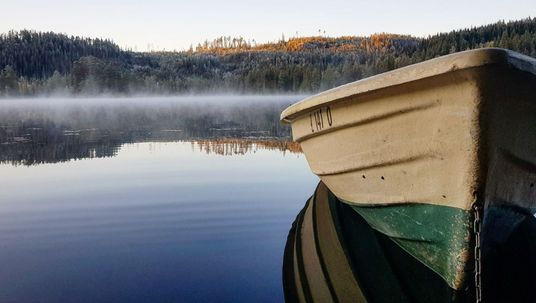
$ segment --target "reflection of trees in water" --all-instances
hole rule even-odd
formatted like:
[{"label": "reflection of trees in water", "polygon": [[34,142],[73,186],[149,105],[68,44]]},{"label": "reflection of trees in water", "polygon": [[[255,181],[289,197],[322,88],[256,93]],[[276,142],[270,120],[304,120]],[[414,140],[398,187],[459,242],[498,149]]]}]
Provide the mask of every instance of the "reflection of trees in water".
[{"label": "reflection of trees in water", "polygon": [[287,140],[275,139],[235,138],[220,138],[218,139],[195,140],[191,141],[194,148],[196,148],[209,154],[228,155],[241,155],[263,149],[272,150],[278,150],[284,153],[288,152],[293,153],[302,153],[298,143]]},{"label": "reflection of trees in water", "polygon": [[23,165],[27,166],[48,163],[66,162],[72,160],[113,157],[116,156],[122,144],[136,142],[191,142],[193,149],[209,154],[228,155],[241,155],[251,152],[255,152],[262,149],[280,151],[284,153],[302,153],[298,143],[276,138],[270,139],[264,138],[260,139],[252,138],[218,138],[208,139],[186,140],[183,138],[173,137],[168,133],[164,136],[158,136],[150,138],[137,138],[133,140],[120,140],[116,138],[112,140],[103,139],[92,141],[86,141],[80,140],[79,136],[69,135],[66,140],[47,143],[37,143],[29,141],[11,142],[0,143],[0,164]]},{"label": "reflection of trees in water", "polygon": [[60,128],[49,124],[43,124],[38,127],[32,123],[22,122],[16,126],[6,127],[0,127],[0,163],[9,163],[13,165],[32,165],[46,163],[50,163],[65,162],[71,160],[89,158],[98,158],[111,157],[116,155],[120,146],[122,143],[131,142],[141,134],[133,133],[115,133],[94,128],[73,130]]},{"label": "reflection of trees in water", "polygon": [[120,146],[119,142],[110,141],[90,142],[66,141],[48,144],[22,143],[0,144],[0,163],[4,164],[21,165],[33,165],[47,163],[55,163],[88,158],[99,158],[112,157],[116,155]]},{"label": "reflection of trees in water", "polygon": [[222,105],[218,103],[202,104],[191,101],[186,103],[175,103],[159,101],[129,104],[117,103],[89,103],[85,105],[74,103],[59,104],[47,106],[39,105],[37,101],[29,104],[14,102],[0,106],[0,163],[10,163],[14,165],[32,165],[42,163],[53,163],[85,158],[108,157],[115,156],[122,143],[157,141],[187,141],[196,140],[201,151],[225,155],[235,155],[262,149],[278,150],[284,152],[300,152],[299,145],[289,142],[290,128],[279,122],[279,114],[285,105],[283,101],[271,102],[263,102],[239,102]]},{"label": "reflection of trees in water", "polygon": [[45,136],[38,141],[37,137],[43,135],[36,130],[37,136],[28,135],[21,137],[15,137],[0,143],[0,164],[25,165],[33,165],[47,163],[55,163],[88,158],[100,158],[116,156],[122,144],[137,142],[176,142],[181,141],[191,142],[194,149],[210,154],[229,155],[240,155],[263,149],[280,151],[284,153],[302,153],[298,144],[287,139],[263,137],[233,138],[225,137],[197,138],[193,139],[182,131],[167,130],[150,133],[101,133],[100,137],[97,130],[90,130],[68,131],[53,138]]}]

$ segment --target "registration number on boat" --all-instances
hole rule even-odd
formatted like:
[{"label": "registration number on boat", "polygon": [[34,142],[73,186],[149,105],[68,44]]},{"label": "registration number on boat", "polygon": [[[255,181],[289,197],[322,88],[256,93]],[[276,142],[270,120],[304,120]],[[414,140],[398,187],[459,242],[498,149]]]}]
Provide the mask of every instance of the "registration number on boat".
[{"label": "registration number on boat", "polygon": [[309,114],[311,131],[312,133],[323,130],[326,127],[331,127],[333,123],[332,112],[331,114],[331,109],[328,105],[328,107],[325,107],[317,109],[313,111]]}]

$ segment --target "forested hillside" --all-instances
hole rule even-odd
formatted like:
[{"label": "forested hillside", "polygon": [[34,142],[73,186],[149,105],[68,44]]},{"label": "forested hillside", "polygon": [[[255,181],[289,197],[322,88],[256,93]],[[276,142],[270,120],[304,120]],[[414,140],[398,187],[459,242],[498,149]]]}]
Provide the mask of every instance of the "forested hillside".
[{"label": "forested hillside", "polygon": [[377,34],[366,37],[306,37],[285,39],[272,43],[259,44],[240,38],[223,37],[203,43],[182,52],[159,52],[141,53],[123,50],[109,40],[81,38],[59,34],[28,31],[12,32],[0,35],[0,96],[54,94],[132,94],[136,93],[165,94],[230,91],[244,93],[273,93],[278,92],[311,93],[417,62],[454,52],[483,47],[503,47],[536,57],[536,18],[528,18],[519,21],[503,22],[421,38],[404,35],[386,34]]}]

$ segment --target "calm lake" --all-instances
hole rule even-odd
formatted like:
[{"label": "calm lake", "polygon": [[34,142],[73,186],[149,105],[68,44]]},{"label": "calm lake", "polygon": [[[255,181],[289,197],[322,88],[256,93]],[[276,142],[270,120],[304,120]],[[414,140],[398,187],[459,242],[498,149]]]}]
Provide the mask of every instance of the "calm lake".
[{"label": "calm lake", "polygon": [[[155,129],[136,129],[137,134],[150,132],[154,136],[141,138],[130,134],[127,139],[115,136],[132,130],[91,129],[107,133],[96,138],[63,122],[51,125],[55,118],[18,120],[3,126],[4,139],[0,149],[0,302],[283,302],[281,272],[285,241],[293,220],[315,188],[318,179],[310,171],[303,155],[279,138],[266,138],[267,132],[289,133],[278,129],[276,124],[251,130],[246,140],[235,132],[244,132],[239,123],[229,118],[219,122],[219,128],[209,127],[212,131],[188,140],[155,136]],[[173,133],[182,133],[176,126],[159,125],[157,129]],[[232,131],[223,139],[215,137],[213,131]],[[263,138],[251,138],[252,133],[263,134]],[[25,125],[21,131],[17,121]],[[45,123],[51,130],[42,130]],[[235,123],[233,128],[221,127]]]}]

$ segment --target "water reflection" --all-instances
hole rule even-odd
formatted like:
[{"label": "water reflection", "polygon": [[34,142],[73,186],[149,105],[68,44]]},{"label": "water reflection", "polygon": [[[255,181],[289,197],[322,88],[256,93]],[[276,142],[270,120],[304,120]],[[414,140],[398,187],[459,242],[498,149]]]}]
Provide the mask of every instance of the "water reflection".
[{"label": "water reflection", "polygon": [[301,153],[301,149],[298,143],[289,140],[273,139],[237,138],[218,138],[220,139],[204,140],[196,140],[191,143],[197,148],[209,154],[214,153],[220,155],[230,156],[235,155],[243,155],[250,152],[254,153],[261,149],[282,151],[284,155],[287,152],[295,154]]},{"label": "water reflection", "polygon": [[263,99],[250,103],[221,105],[219,97],[210,107],[197,99],[185,104],[158,100],[147,100],[137,103],[130,100],[82,105],[86,100],[54,105],[49,99],[42,102],[14,100],[8,105],[0,104],[0,282],[0,302],[283,302],[280,269],[287,228],[300,206],[301,198],[312,191],[316,178],[310,172],[297,144],[289,142],[290,129],[279,123],[279,112],[295,98],[276,101]]},{"label": "water reflection", "polygon": [[[468,268],[465,286],[458,290],[451,289],[442,278],[399,246],[388,236],[374,229],[355,211],[348,205],[340,202],[321,181],[313,195],[298,214],[289,232],[284,252],[283,275],[284,289],[286,302],[442,302],[475,302],[475,291],[472,268]],[[482,230],[482,288],[483,302],[534,302],[534,288],[536,284],[536,220],[533,208],[507,207],[503,205],[486,207]]]},{"label": "water reflection", "polygon": [[193,148],[197,143],[187,142],[159,142],[123,143],[113,157],[90,158],[47,165],[15,166],[0,163],[0,285],[0,302],[282,302],[283,298],[280,267],[288,225],[301,206],[301,198],[312,191],[316,178],[310,173],[304,158],[299,154],[283,154],[278,150],[261,149],[238,156],[225,157]]},{"label": "water reflection", "polygon": [[86,158],[102,158],[116,156],[119,148],[125,143],[142,142],[165,142],[192,141],[195,147],[207,153],[213,153],[221,155],[237,155],[264,149],[295,153],[300,153],[299,145],[290,141],[290,127],[279,122],[279,112],[290,102],[295,101],[296,96],[278,97],[271,97],[248,97],[190,98],[118,99],[103,99],[91,100],[79,99],[9,100],[0,102],[0,163],[10,163],[14,165],[33,165],[43,163],[54,163]]},{"label": "water reflection", "polygon": [[47,163],[53,163],[64,162],[72,160],[113,157],[117,155],[121,146],[128,143],[141,142],[187,142],[191,143],[193,149],[209,154],[215,154],[224,156],[243,155],[247,153],[255,153],[260,150],[265,150],[278,151],[284,154],[288,153],[297,154],[301,153],[301,149],[297,143],[284,139],[274,138],[270,139],[240,138],[188,139],[184,139],[180,136],[176,136],[172,139],[169,135],[165,138],[148,138],[144,140],[139,138],[135,140],[127,141],[122,141],[115,139],[105,138],[101,138],[97,140],[86,142],[78,136],[65,136],[66,140],[62,142],[47,143],[21,142],[0,144],[0,164],[10,164],[16,166],[21,165],[28,166]]},{"label": "water reflection", "polygon": [[56,163],[74,160],[111,157],[116,156],[121,143],[117,142],[105,140],[96,142],[74,142],[70,141],[60,142],[49,144],[22,143],[12,144],[0,144],[0,164],[24,165],[27,166],[48,163]]}]

